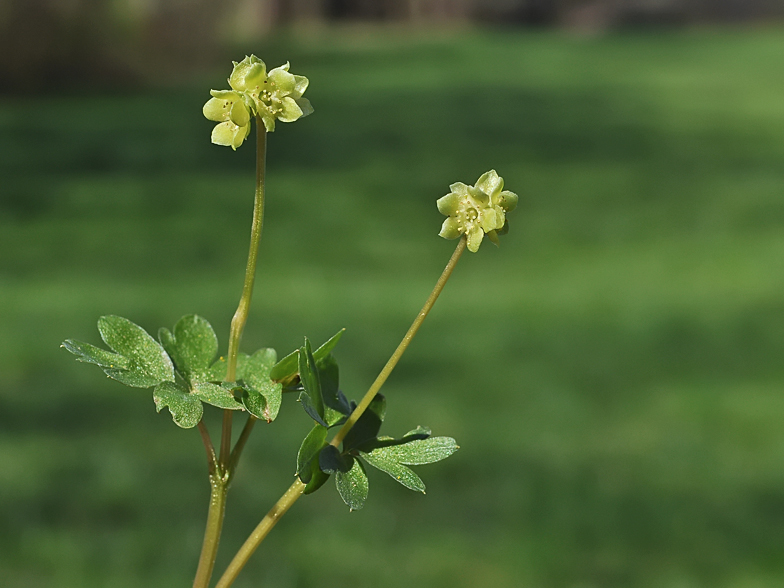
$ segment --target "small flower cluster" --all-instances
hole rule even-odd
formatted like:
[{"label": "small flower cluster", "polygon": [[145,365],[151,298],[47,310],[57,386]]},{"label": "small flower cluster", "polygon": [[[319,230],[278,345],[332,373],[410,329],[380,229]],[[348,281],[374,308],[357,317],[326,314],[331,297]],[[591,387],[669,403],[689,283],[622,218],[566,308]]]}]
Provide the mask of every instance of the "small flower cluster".
[{"label": "small flower cluster", "polygon": [[458,182],[450,185],[450,193],[437,200],[438,210],[449,218],[444,221],[439,236],[448,239],[455,239],[465,234],[467,238],[467,248],[472,252],[477,252],[485,234],[498,246],[498,235],[507,232],[508,228],[506,213],[511,212],[517,205],[518,197],[515,193],[503,190],[503,180],[493,169],[480,176],[474,187]]},{"label": "small flower cluster", "polygon": [[212,97],[203,107],[203,113],[206,118],[219,123],[212,131],[212,142],[219,145],[230,146],[235,149],[241,145],[250,133],[251,118],[260,117],[268,133],[274,131],[276,119],[282,122],[292,122],[313,112],[313,108],[308,100],[302,96],[309,84],[307,77],[289,74],[289,63],[271,70],[267,72],[264,62],[253,54],[238,63],[234,61],[234,68],[228,80],[232,90],[210,90]]}]

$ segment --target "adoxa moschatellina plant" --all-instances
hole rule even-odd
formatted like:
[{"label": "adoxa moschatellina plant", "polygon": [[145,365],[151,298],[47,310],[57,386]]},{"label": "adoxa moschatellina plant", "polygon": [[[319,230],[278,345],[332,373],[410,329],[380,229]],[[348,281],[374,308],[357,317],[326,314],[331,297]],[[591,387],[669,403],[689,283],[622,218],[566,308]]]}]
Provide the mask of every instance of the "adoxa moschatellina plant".
[{"label": "adoxa moschatellina plant", "polygon": [[[230,90],[214,90],[202,113],[216,123],[211,142],[236,149],[248,138],[255,119],[257,156],[256,185],[249,254],[241,298],[231,323],[227,354],[218,358],[219,344],[210,323],[195,314],[182,317],[171,330],[160,328],[157,341],[134,322],[118,316],[103,316],[98,321],[99,334],[111,351],[69,339],[62,345],[80,361],[98,365],[109,377],[131,387],[152,388],[157,411],[167,407],[175,423],[183,428],[198,428],[206,451],[211,492],[204,539],[193,588],[209,587],[223,523],[227,493],[243,450],[256,422],[273,423],[281,408],[284,395],[294,396],[313,423],[296,456],[295,480],[248,537],[216,584],[217,588],[228,588],[279,518],[303,495],[314,492],[333,476],[339,495],[352,511],[362,508],[369,493],[365,464],[382,471],[409,489],[424,492],[426,486],[410,467],[437,462],[453,454],[459,448],[452,437],[433,437],[430,430],[420,426],[397,438],[379,435],[386,410],[386,400],[379,392],[439,296],[465,249],[476,252],[486,234],[497,245],[499,236],[508,230],[507,214],[517,205],[517,195],[503,189],[503,181],[494,170],[484,173],[473,186],[457,182],[450,186],[450,193],[437,200],[438,210],[446,216],[439,235],[459,240],[441,276],[401,342],[359,403],[349,400],[340,388],[338,364],[332,352],[344,331],[314,349],[306,337],[303,346],[279,360],[274,349],[262,348],[249,355],[239,352],[242,333],[248,317],[264,214],[267,134],[275,130],[277,122],[293,122],[314,112],[308,100],[302,97],[308,86],[307,78],[289,73],[289,63],[268,71],[263,61],[252,55],[235,64],[229,80]],[[222,430],[217,451],[203,420],[204,404],[223,410]],[[246,417],[242,431],[232,448],[232,427],[235,413]],[[338,429],[330,440],[330,429]]]}]

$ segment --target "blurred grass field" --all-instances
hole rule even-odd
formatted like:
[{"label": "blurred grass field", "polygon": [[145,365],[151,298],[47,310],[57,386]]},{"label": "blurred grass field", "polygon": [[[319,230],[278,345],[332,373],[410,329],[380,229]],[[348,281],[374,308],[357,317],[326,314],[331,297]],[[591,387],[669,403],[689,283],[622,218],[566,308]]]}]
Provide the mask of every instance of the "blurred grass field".
[{"label": "blurred grass field", "polygon": [[[579,38],[555,33],[467,32],[441,36],[326,34],[299,46],[289,39],[243,49],[309,77],[314,115],[270,135],[267,215],[256,294],[242,348],[273,346],[282,355],[301,344],[303,334],[321,342],[342,326],[348,329],[336,352],[346,395],[359,398],[418,311],[454,246],[436,237],[442,218],[433,204],[455,180],[470,183],[493,167],[521,197],[500,250],[485,242],[478,254],[465,256],[430,318],[384,389],[389,402],[386,432],[395,436],[420,423],[457,438],[462,448],[450,461],[420,469],[429,494],[418,496],[373,471],[366,509],[349,515],[331,484],[297,504],[256,554],[236,586],[289,587],[770,588],[784,582],[784,29],[745,30],[702,30]],[[150,391],[126,389],[57,348],[68,337],[98,343],[97,316],[120,313],[153,332],[194,311],[211,320],[224,346],[244,271],[253,188],[253,145],[234,152],[208,144],[211,125],[199,113],[209,87],[223,88],[228,68],[189,86],[128,94],[93,93],[0,99],[0,583],[7,588],[189,586],[195,569],[209,494],[199,434],[174,427],[168,414],[155,414]],[[218,571],[291,480],[298,443],[310,426],[301,409],[289,400],[274,425],[256,427],[230,496]]]}]

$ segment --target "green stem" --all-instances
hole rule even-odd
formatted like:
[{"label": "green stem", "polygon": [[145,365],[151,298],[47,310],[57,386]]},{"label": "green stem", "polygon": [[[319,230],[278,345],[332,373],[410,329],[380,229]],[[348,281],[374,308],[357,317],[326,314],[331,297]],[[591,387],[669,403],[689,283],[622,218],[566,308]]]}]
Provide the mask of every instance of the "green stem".
[{"label": "green stem", "polygon": [[228,486],[226,477],[217,472],[210,475],[211,493],[207,520],[202,549],[196,574],[192,588],[208,588],[214,567],[218,548],[225,511],[225,505]]},{"label": "green stem", "polygon": [[197,425],[207,454],[208,470],[209,475],[213,475],[216,471],[217,463],[217,457],[208,431],[202,418]]},{"label": "green stem", "polygon": [[[242,294],[238,307],[232,319],[228,347],[226,382],[232,382],[236,380],[236,368],[240,342],[249,312],[255,278],[259,244],[263,225],[265,190],[266,147],[267,135],[262,119],[258,116],[256,121],[257,135],[257,150],[256,183],[250,245]],[[229,410],[224,410],[219,463],[225,466],[230,461],[231,441],[231,433],[233,412]]]},{"label": "green stem", "polygon": [[466,239],[464,235],[460,240],[456,248],[427,300],[400,343],[390,358],[368,390],[363,398],[330,443],[337,448],[341,442],[364,412],[385,382],[406,350],[438,298],[452,273],[466,246]]},{"label": "green stem", "polygon": [[233,583],[244,566],[263,540],[269,533],[278,521],[289,509],[302,494],[306,485],[297,479],[270,510],[251,534],[237,553],[214,588],[228,588]]},{"label": "green stem", "polygon": [[[399,345],[350,417],[331,442],[332,445],[337,446],[353,426],[373,399],[396,365],[435,303],[452,273],[466,246],[466,238],[462,237],[429,297]],[[305,485],[298,478],[265,516],[247,539],[235,556],[214,588],[226,588],[230,587],[251,556],[278,521],[303,493]]]},{"label": "green stem", "polygon": [[249,415],[245,425],[231,453],[228,466],[228,472],[230,479],[234,475],[238,461],[253,428],[258,419],[252,415]]},{"label": "green stem", "polygon": [[[203,421],[198,424],[208,457],[208,467],[211,490],[209,509],[201,553],[193,586],[195,588],[208,588],[214,567],[225,513],[226,497],[233,472],[253,426],[255,420],[252,416],[244,428],[233,453],[231,449],[233,410],[224,410],[220,449],[220,454],[217,456]],[[249,311],[254,285],[259,245],[263,224],[264,213],[266,149],[266,130],[261,119],[257,117],[257,152],[256,183],[250,245],[243,288],[239,304],[231,322],[227,360],[227,371],[225,381],[230,382],[236,381],[236,368],[240,342]]]}]

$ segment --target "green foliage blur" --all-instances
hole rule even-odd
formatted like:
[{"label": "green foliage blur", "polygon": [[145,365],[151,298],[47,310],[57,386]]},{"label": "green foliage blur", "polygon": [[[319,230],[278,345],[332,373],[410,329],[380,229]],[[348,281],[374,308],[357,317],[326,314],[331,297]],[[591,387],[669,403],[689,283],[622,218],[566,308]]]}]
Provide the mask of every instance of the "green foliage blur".
[{"label": "green foliage blur", "polygon": [[[461,452],[422,472],[429,493],[423,498],[372,470],[367,508],[349,515],[332,485],[299,501],[256,554],[237,582],[237,587],[584,588],[769,587],[784,583],[784,94],[784,30],[771,28],[745,31],[699,30],[580,38],[559,33],[465,32],[426,39],[405,34],[323,38],[303,45],[284,40],[247,48],[275,66],[287,60],[309,79],[314,116],[276,130],[269,142],[267,213],[256,292],[242,350],[273,346],[281,357],[302,344],[304,334],[319,342],[347,327],[336,349],[346,396],[359,399],[419,310],[455,244],[436,237],[442,220],[434,204],[455,180],[471,183],[492,167],[521,198],[499,250],[486,242],[476,255],[465,255],[434,311],[383,391],[388,401],[386,433],[397,437],[420,423],[459,440]],[[201,107],[230,69],[226,67],[187,87],[121,93],[0,97],[0,583],[7,588],[188,586],[195,571],[209,496],[204,453],[197,431],[174,427],[168,414],[155,414],[151,391],[127,389],[57,347],[67,337],[99,344],[95,321],[102,314],[124,315],[153,333],[194,312],[213,323],[225,354],[229,322],[239,298],[248,244],[254,178],[252,142],[236,152],[212,145]],[[217,573],[294,476],[297,448],[311,426],[302,409],[286,396],[278,421],[256,426],[230,493]],[[208,424],[217,438],[219,411],[211,409]]]}]

